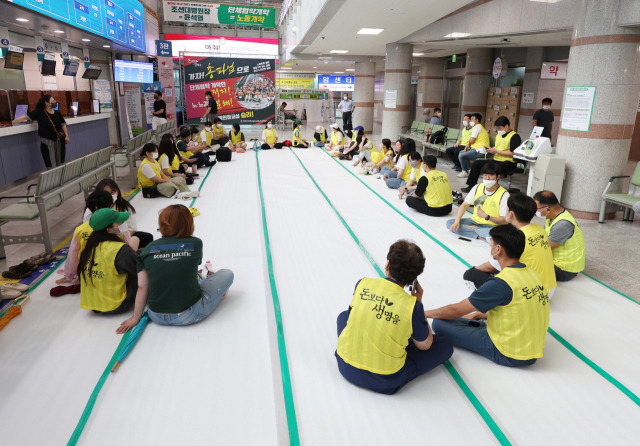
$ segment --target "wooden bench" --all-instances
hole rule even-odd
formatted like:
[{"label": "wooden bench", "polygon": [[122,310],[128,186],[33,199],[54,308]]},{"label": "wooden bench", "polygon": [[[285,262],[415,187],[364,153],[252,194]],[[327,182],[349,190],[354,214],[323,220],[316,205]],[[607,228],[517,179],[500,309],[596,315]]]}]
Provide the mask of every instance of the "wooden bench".
[{"label": "wooden bench", "polygon": [[[4,245],[24,243],[44,243],[46,252],[53,253],[53,249],[47,215],[49,210],[59,206],[65,201],[81,192],[87,197],[89,188],[104,178],[110,175],[115,180],[115,163],[111,158],[112,147],[107,147],[50,170],[40,173],[37,183],[29,185],[27,189],[27,195],[15,196],[1,196],[0,200],[7,199],[22,199],[18,202],[10,205],[0,211],[0,226],[12,221],[32,221],[39,217],[41,222],[42,234],[19,236],[3,236],[0,230],[0,258],[6,258]],[[31,187],[36,187],[35,193],[30,194]]]}]

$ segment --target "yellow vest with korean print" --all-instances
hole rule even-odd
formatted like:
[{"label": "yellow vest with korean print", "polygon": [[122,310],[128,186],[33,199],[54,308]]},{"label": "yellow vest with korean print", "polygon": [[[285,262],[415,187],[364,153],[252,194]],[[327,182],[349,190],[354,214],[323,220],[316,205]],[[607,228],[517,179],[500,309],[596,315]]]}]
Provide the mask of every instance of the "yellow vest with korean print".
[{"label": "yellow vest with korean print", "polygon": [[102,311],[101,312],[116,310],[126,297],[126,286],[127,274],[119,274],[116,269],[115,264],[115,257],[125,244],[121,242],[107,241],[99,244],[96,248],[94,255],[92,271],[92,278],[88,274],[88,264],[85,265],[83,273],[80,278],[81,282],[81,301],[80,305],[82,309]]},{"label": "yellow vest with korean print", "polygon": [[520,229],[524,234],[526,239],[525,248],[520,260],[524,264],[533,269],[539,274],[545,287],[546,291],[556,288],[557,285],[552,251],[544,228],[537,224],[532,223]]},{"label": "yellow vest with korean print", "polygon": [[423,197],[429,207],[434,208],[444,207],[453,203],[451,186],[447,175],[443,172],[434,169],[424,174],[428,181],[428,185]]},{"label": "yellow vest with korean print", "polygon": [[243,137],[242,131],[240,131],[237,133],[236,133],[232,131],[230,133],[231,139],[230,137],[232,144],[234,144],[235,145],[242,141],[242,135]]},{"label": "yellow vest with korean print", "polygon": [[316,132],[315,131],[313,141],[314,143],[318,142],[325,143],[327,139],[327,137],[326,130],[323,130],[323,132],[319,134],[320,138],[320,141],[317,140],[315,136],[318,133]]},{"label": "yellow vest with korean print", "polygon": [[464,147],[465,146],[469,143],[470,137],[471,139],[472,128],[467,129],[466,127],[463,127],[461,131],[460,144],[460,145]]},{"label": "yellow vest with korean print", "polygon": [[350,305],[351,309],[347,323],[338,340],[337,354],[347,363],[354,367],[378,374],[389,375],[397,372],[404,366],[407,354],[406,348],[413,332],[412,323],[412,316],[416,301],[416,298],[406,293],[402,287],[395,283],[383,278],[376,279],[366,278],[361,280],[356,289]]},{"label": "yellow vest with korean print", "polygon": [[[174,155],[172,160],[169,165],[170,171],[175,172],[179,170],[180,161],[178,157]],[[168,158],[168,155],[164,154],[163,154],[159,157],[158,162],[158,163],[161,167],[163,158],[166,157]]]},{"label": "yellow vest with korean print", "polygon": [[548,218],[545,223],[545,229],[548,236],[553,226],[560,221],[565,220],[571,222],[574,226],[574,234],[562,245],[557,246],[553,251],[554,264],[564,271],[568,272],[577,273],[583,271],[585,267],[585,243],[583,233],[575,219],[568,211],[564,210],[551,222]]},{"label": "yellow vest with korean print", "polygon": [[490,146],[490,140],[488,132],[485,129],[480,123],[477,123],[476,126],[480,126],[481,129],[474,143],[470,145],[470,148],[477,149],[477,148],[488,147]]},{"label": "yellow vest with korean print", "polygon": [[485,201],[481,203],[477,200],[481,197],[486,194],[485,193],[486,186],[482,183],[477,186],[477,187],[474,199],[474,210],[472,218],[474,222],[484,225],[496,225],[496,223],[486,220],[478,215],[478,206],[480,205],[485,213],[486,213],[491,217],[500,217],[500,202],[504,194],[508,191],[500,185],[492,195],[487,195]]},{"label": "yellow vest with korean print", "polygon": [[276,129],[272,128],[271,129],[265,128],[266,142],[266,143],[270,145],[274,145],[276,143],[277,137],[276,133]]},{"label": "yellow vest with korean print", "polygon": [[156,183],[152,180],[147,178],[142,172],[142,167],[146,164],[150,164],[154,172],[158,178],[162,178],[161,169],[159,165],[155,159],[151,162],[145,158],[140,165],[137,173],[138,183],[140,187],[145,187],[154,186]]},{"label": "yellow vest with korean print", "polygon": [[300,130],[301,129],[297,128],[293,130],[293,140],[292,142],[294,146],[296,145],[300,145],[302,144],[302,140],[300,137]]},{"label": "yellow vest with korean print", "polygon": [[79,258],[86,245],[87,242],[93,230],[90,225],[88,221],[82,224],[77,227],[74,231],[78,244],[79,244],[78,257]]},{"label": "yellow vest with korean print", "polygon": [[331,144],[335,146],[338,145],[345,145],[346,143],[346,139],[345,135],[338,131],[332,131],[331,136]]},{"label": "yellow vest with korean print", "polygon": [[[213,135],[213,133],[209,131],[206,130],[206,128],[199,133],[198,138],[198,142],[203,143],[203,142],[208,146],[210,146]],[[203,135],[204,133],[204,137],[203,139]]]},{"label": "yellow vest with korean print", "polygon": [[[186,150],[188,151],[179,151],[181,155],[185,157],[185,158],[189,158],[193,157],[194,153],[190,151]],[[176,146],[178,142],[184,142],[183,140],[179,138],[176,142]],[[187,146],[188,148],[188,144],[187,142]]]},{"label": "yellow vest with korean print", "polygon": [[[516,135],[516,132],[512,130],[512,131],[505,135],[497,134],[495,140],[495,149],[501,151],[510,151],[510,141],[513,136]],[[493,160],[497,162],[502,162],[506,161],[515,163],[517,161],[512,157],[505,156],[497,153],[494,155]]]},{"label": "yellow vest with korean print", "polygon": [[217,125],[213,125],[212,129],[213,131],[213,139],[217,139],[216,140],[220,139],[224,137],[225,131],[224,127],[221,123],[220,128],[217,127]]},{"label": "yellow vest with korean print", "polygon": [[548,291],[544,287],[542,280],[536,271],[529,267],[521,268],[507,267],[495,276],[505,281],[511,289],[513,294],[511,302],[507,305],[495,307],[488,312],[487,325],[487,331],[495,347],[505,356],[518,360],[526,360],[542,357],[545,343],[546,333],[549,326],[549,304]]}]

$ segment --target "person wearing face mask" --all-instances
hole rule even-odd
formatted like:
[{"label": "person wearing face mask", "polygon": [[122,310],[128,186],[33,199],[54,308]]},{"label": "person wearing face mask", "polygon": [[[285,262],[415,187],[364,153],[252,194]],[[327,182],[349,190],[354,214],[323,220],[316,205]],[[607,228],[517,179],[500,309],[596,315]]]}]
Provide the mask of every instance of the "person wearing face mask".
[{"label": "person wearing face mask", "polygon": [[434,108],[433,114],[430,120],[430,124],[443,126],[442,125],[441,116],[441,110],[439,107],[435,107],[437,108]]},{"label": "person wearing face mask", "polygon": [[81,254],[78,263],[77,274],[80,279],[81,298],[80,303],[81,308],[104,314],[119,314],[128,311],[134,302],[138,287],[136,261],[136,254],[133,249],[122,241],[119,237],[127,230],[122,228],[129,216],[129,212],[119,212],[112,209],[107,208],[94,211],[89,221],[92,231]]},{"label": "person wearing face mask", "polygon": [[[474,186],[468,194],[459,209],[456,218],[446,221],[447,228],[452,232],[467,238],[488,240],[489,232],[494,226],[506,224],[507,203],[510,193],[498,183],[500,176],[499,171],[494,163],[487,163],[482,167],[483,183]],[[463,218],[467,209],[474,205],[474,212],[471,218]]]},{"label": "person wearing face mask", "polygon": [[323,148],[327,142],[328,138],[327,132],[326,131],[323,126],[319,125],[317,126],[316,127],[316,131],[313,136],[313,145],[316,147]]},{"label": "person wearing face mask", "polygon": [[339,104],[338,107],[342,113],[343,121],[343,126],[346,130],[346,128],[352,128],[352,115],[355,109],[355,106],[352,100],[351,101],[346,93],[343,96],[342,100]]},{"label": "person wearing face mask", "polygon": [[278,139],[276,131],[271,121],[268,121],[262,134],[262,138],[264,142],[262,146],[263,150],[273,149],[278,143]]},{"label": "person wearing face mask", "polygon": [[[406,187],[412,187],[414,182],[418,181],[421,175],[422,170],[421,168],[422,156],[416,151],[414,151],[406,157],[401,158],[406,160],[406,164],[403,170],[398,170],[398,176],[394,178],[388,178],[386,182],[387,187],[394,189],[398,189],[401,197],[406,191]],[[396,167],[400,169],[401,163],[399,162]]]},{"label": "person wearing face mask", "polygon": [[212,130],[213,132],[213,136],[211,142],[212,147],[217,144],[221,147],[225,145],[229,140],[228,136],[225,133],[225,129],[220,118],[215,118],[213,122],[213,126]]},{"label": "person wearing face mask", "polygon": [[340,157],[340,159],[345,159],[349,160],[359,153],[359,149],[363,139],[364,135],[364,129],[362,126],[358,126],[351,132],[351,139],[344,148],[343,153]]},{"label": "person wearing face mask", "polygon": [[38,134],[40,138],[40,147],[43,160],[47,169],[50,169],[62,165],[65,159],[66,144],[70,142],[66,122],[60,111],[53,109],[57,104],[56,99],[50,95],[46,94],[38,101],[35,109],[29,112],[24,116],[13,120],[12,124],[20,123],[29,120],[36,121],[38,125]]},{"label": "person wearing face mask", "polygon": [[520,259],[525,249],[526,237],[522,231],[511,225],[502,225],[491,228],[491,256],[500,264],[500,272],[489,279],[466,299],[437,309],[425,311],[425,318],[433,318],[433,329],[437,336],[443,335],[451,340],[456,347],[461,347],[479,354],[500,365],[511,367],[527,366],[535,363],[538,358],[542,358],[545,345],[546,333],[549,326],[549,300],[548,293],[539,274],[531,267],[522,263]]},{"label": "person wearing face mask", "polygon": [[[520,262],[535,270],[541,277],[543,284],[551,299],[555,291],[557,285],[554,267],[553,254],[545,230],[542,226],[530,222],[536,213],[537,205],[531,197],[521,193],[517,193],[510,196],[507,202],[507,211],[506,218],[507,222],[523,232],[526,238],[524,251],[520,258]],[[495,259],[491,258],[489,261],[468,270],[463,274],[463,279],[472,283],[477,289],[491,277],[500,271],[501,267]]]},{"label": "person wearing face mask", "polygon": [[495,147],[490,147],[485,150],[494,156],[492,160],[476,160],[471,167],[467,180],[467,187],[460,190],[463,192],[467,192],[477,183],[482,167],[487,163],[491,162],[496,164],[502,175],[506,175],[512,173],[515,169],[517,165],[516,160],[513,158],[515,149],[521,145],[522,141],[520,135],[511,129],[509,120],[505,116],[501,116],[496,119],[495,124],[497,128],[497,134],[495,140]]},{"label": "person wearing face mask", "polygon": [[543,137],[551,138],[552,127],[554,120],[554,113],[550,110],[552,102],[552,98],[544,98],[542,101],[542,108],[536,111],[533,116],[533,126],[543,127],[544,129],[541,135]]},{"label": "person wearing face mask", "polygon": [[378,153],[377,149],[373,142],[364,135],[364,131],[362,127],[359,127],[363,130],[360,130],[359,134],[356,138],[357,150],[356,148],[355,152],[358,156],[357,160],[354,162],[354,166],[357,166],[361,163],[368,163],[372,162],[372,158],[373,154]]},{"label": "person wearing face mask", "polygon": [[203,129],[199,134],[198,136],[198,140],[200,143],[209,147],[211,146],[211,142],[213,138],[213,134],[212,123],[210,122],[206,122]]},{"label": "person wearing face mask", "polygon": [[186,184],[185,179],[181,177],[177,177],[169,179],[163,172],[157,161],[158,157],[157,146],[153,143],[146,143],[141,150],[141,156],[143,160],[139,167],[137,176],[139,188],[156,186],[159,194],[169,198],[180,198],[187,199],[199,196],[198,191],[191,191]]},{"label": "person wearing face mask", "polygon": [[560,282],[568,281],[576,277],[578,273],[584,271],[586,255],[584,235],[579,225],[570,212],[561,206],[555,194],[550,191],[539,191],[533,197],[537,207],[536,215],[546,219],[545,228],[552,251],[555,268],[556,280]]},{"label": "person wearing face mask", "polygon": [[203,121],[208,122],[213,122],[217,118],[217,114],[218,110],[216,101],[213,97],[212,91],[205,91],[205,98],[207,102],[207,108],[203,117]]},{"label": "person wearing face mask", "polygon": [[292,146],[298,148],[309,148],[309,143],[302,139],[301,134],[301,128],[303,124],[301,120],[297,120],[294,125],[294,128],[292,136]]},{"label": "person wearing face mask", "polygon": [[446,149],[446,153],[454,164],[453,170],[457,172],[461,172],[462,170],[461,163],[460,165],[459,155],[469,143],[471,137],[472,129],[470,121],[471,115],[466,113],[463,118],[463,127],[461,131],[460,137],[453,146]]},{"label": "person wearing face mask", "polygon": [[162,98],[163,95],[161,91],[155,91],[154,94],[154,102],[153,107],[154,109],[152,113],[152,128],[154,132],[158,126],[167,122],[166,107],[167,109],[166,102]]},{"label": "person wearing face mask", "polygon": [[434,155],[428,155],[424,157],[422,165],[423,173],[418,182],[413,195],[406,197],[406,204],[411,208],[417,211],[430,216],[442,216],[447,215],[451,212],[453,203],[451,186],[447,174],[436,169],[437,159]]},{"label": "person wearing face mask", "polygon": [[481,123],[482,119],[482,115],[479,113],[473,113],[470,118],[471,134],[468,142],[458,156],[461,167],[461,171],[458,175],[459,178],[463,178],[468,176],[471,169],[470,162],[486,155],[486,148],[490,146],[490,140],[488,132],[484,128]]},{"label": "person wearing face mask", "polygon": [[341,151],[344,150],[344,146],[346,145],[346,137],[336,122],[331,125],[332,130],[329,143],[325,145],[325,149],[330,152],[331,152],[332,156],[338,156]]},{"label": "person wearing face mask", "polygon": [[232,130],[230,131],[228,136],[229,138],[229,147],[233,152],[237,152],[236,151],[241,153],[245,152],[247,145],[245,141],[244,133],[240,129],[240,125],[235,122],[232,126]]}]

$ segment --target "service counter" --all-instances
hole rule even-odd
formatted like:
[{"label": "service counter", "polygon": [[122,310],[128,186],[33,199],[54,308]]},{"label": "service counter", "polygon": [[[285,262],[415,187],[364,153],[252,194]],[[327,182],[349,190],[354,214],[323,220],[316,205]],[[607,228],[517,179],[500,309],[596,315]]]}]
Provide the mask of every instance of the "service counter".
[{"label": "service counter", "polygon": [[[10,182],[18,180],[45,169],[45,165],[40,150],[40,139],[37,133],[37,123],[29,123],[0,128],[0,186]],[[66,161],[72,160],[110,145],[108,123],[111,113],[103,113],[70,118],[65,118],[69,135],[70,141],[66,146]]]}]

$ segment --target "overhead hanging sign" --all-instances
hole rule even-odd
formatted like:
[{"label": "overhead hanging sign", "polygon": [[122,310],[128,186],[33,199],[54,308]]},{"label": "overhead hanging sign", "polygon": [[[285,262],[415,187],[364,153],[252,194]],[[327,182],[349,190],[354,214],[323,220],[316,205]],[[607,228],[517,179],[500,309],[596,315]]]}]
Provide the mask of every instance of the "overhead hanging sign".
[{"label": "overhead hanging sign", "polygon": [[354,91],[354,76],[318,76],[318,85],[319,89],[323,90],[338,91]]},{"label": "overhead hanging sign", "polygon": [[298,90],[313,89],[315,81],[315,74],[299,73],[281,73],[276,79],[276,87],[279,89],[293,89]]},{"label": "overhead hanging sign", "polygon": [[276,12],[275,8],[271,8],[259,6],[218,4],[214,3],[191,2],[164,0],[164,17],[165,21],[188,23],[194,23],[251,26],[256,27],[275,28],[276,16]]},{"label": "overhead hanging sign", "polygon": [[172,42],[172,53],[173,57],[180,57],[181,52],[190,53],[206,53],[206,55],[237,56],[241,57],[278,58],[278,39],[260,38],[209,36],[182,34],[165,34],[165,39]]},{"label": "overhead hanging sign", "polygon": [[566,79],[568,67],[568,63],[548,62],[543,62],[541,69],[541,79]]},{"label": "overhead hanging sign", "polygon": [[172,46],[171,42],[162,40],[156,40],[156,48],[157,56],[160,57],[171,57],[172,55]]},{"label": "overhead hanging sign", "polygon": [[561,128],[565,130],[581,131],[585,132],[589,131],[596,91],[596,86],[580,87],[576,86],[574,87],[567,87],[563,104],[563,111],[561,119]]},{"label": "overhead hanging sign", "polygon": [[501,75],[501,74],[503,67],[502,59],[498,57],[494,61],[492,73],[492,75],[494,79],[498,79]]}]

